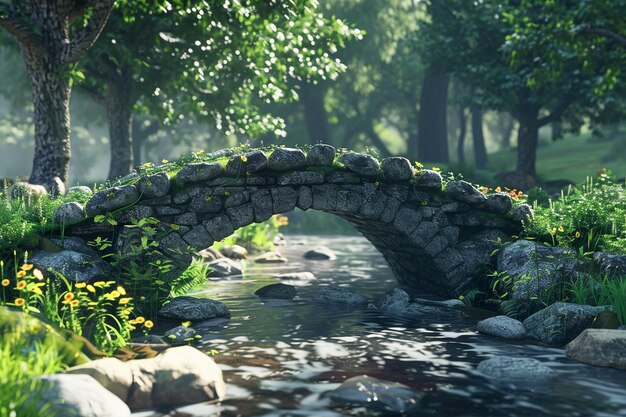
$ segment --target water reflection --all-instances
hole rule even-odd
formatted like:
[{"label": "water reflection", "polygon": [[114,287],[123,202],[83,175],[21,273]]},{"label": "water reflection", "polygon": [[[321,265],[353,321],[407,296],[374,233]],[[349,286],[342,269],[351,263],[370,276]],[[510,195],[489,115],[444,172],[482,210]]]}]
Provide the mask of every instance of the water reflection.
[{"label": "water reflection", "polygon": [[[228,384],[228,399],[219,406],[214,406],[186,415],[255,416],[377,416],[390,414],[384,411],[334,405],[323,397],[323,393],[335,388],[347,378],[363,374],[406,384],[424,395],[420,406],[406,414],[418,416],[626,416],[626,372],[587,366],[568,361],[560,349],[547,348],[537,344],[509,342],[478,335],[474,331],[477,318],[420,321],[385,317],[373,308],[352,310],[331,308],[314,304],[311,300],[321,286],[333,284],[344,286],[368,296],[371,300],[397,284],[381,255],[364,239],[356,237],[288,237],[290,244],[280,250],[291,262],[277,265],[248,265],[246,277],[215,280],[194,295],[220,299],[229,306],[233,318],[195,326],[203,335],[203,347],[220,351],[215,360],[221,365]],[[495,355],[503,355],[536,358],[560,374],[553,380],[532,383],[503,383],[487,379],[475,371],[476,363]],[[262,300],[253,294],[260,287],[280,281],[274,276],[281,273],[312,271],[317,279],[283,281],[297,286],[298,296],[292,301]],[[338,254],[336,261],[312,261],[303,259],[302,255],[309,247],[307,242],[330,247]]]}]

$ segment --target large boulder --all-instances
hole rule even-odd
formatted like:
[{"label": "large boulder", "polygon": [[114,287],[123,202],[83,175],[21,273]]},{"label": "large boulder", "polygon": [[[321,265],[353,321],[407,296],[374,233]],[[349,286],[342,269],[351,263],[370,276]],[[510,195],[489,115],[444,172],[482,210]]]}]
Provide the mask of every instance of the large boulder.
[{"label": "large boulder", "polygon": [[214,300],[190,297],[191,296],[181,296],[173,299],[158,312],[158,316],[165,319],[177,321],[204,321],[216,318],[226,318],[230,317],[230,312],[228,308],[224,303]]},{"label": "large boulder", "polygon": [[557,301],[558,288],[576,279],[584,270],[584,264],[574,250],[568,248],[547,246],[539,243],[525,240],[519,240],[503,248],[499,252],[497,258],[497,269],[500,274],[507,276],[512,284],[510,294],[512,299],[523,309],[522,314],[526,315],[532,313],[538,309],[542,303],[548,304]]},{"label": "large boulder", "polygon": [[382,160],[381,167],[385,175],[385,179],[392,181],[404,181],[412,179],[414,175],[414,171],[412,166],[409,160],[403,157],[389,157]]},{"label": "large boulder", "polygon": [[225,277],[237,275],[241,275],[243,268],[241,261],[234,260],[229,258],[219,258],[212,261],[205,263],[210,267],[209,276],[216,277]]},{"label": "large boulder", "polygon": [[88,254],[70,250],[59,251],[54,253],[42,251],[35,252],[31,261],[36,267],[48,273],[59,273],[70,281],[79,282],[85,282],[96,281],[102,279],[108,279],[110,271],[110,266],[104,261],[100,257]]},{"label": "large boulder", "polygon": [[487,376],[498,379],[513,380],[528,380],[548,378],[556,375],[555,371],[535,359],[529,358],[521,358],[505,356],[500,356],[489,359],[483,361],[478,364],[477,370]]},{"label": "large boulder", "polygon": [[333,163],[335,155],[335,149],[333,146],[325,144],[314,144],[310,149],[306,157],[306,163],[310,166],[331,166]]},{"label": "large boulder", "polygon": [[337,388],[324,394],[334,401],[368,407],[380,407],[396,413],[403,413],[409,409],[416,406],[420,400],[420,396],[411,388],[403,384],[379,379],[365,375],[360,375],[346,380]]},{"label": "large boulder", "polygon": [[370,155],[359,153],[349,152],[339,156],[339,162],[343,163],[348,169],[362,176],[370,178],[376,178],[378,174],[379,164],[377,160]]},{"label": "large boulder", "polygon": [[301,149],[287,148],[276,148],[271,154],[268,159],[267,164],[268,168],[275,171],[282,171],[295,170],[304,167],[306,164],[306,158],[304,153]]},{"label": "large boulder", "polygon": [[521,339],[526,338],[527,333],[521,321],[502,315],[501,316],[491,317],[477,323],[477,331],[481,333],[503,338],[508,339]]},{"label": "large boulder", "polygon": [[254,294],[262,298],[288,299],[292,299],[296,296],[297,292],[295,286],[279,283],[267,285],[257,290]]},{"label": "large boulder", "polygon": [[602,306],[598,307],[569,303],[558,302],[547,307],[535,313],[522,322],[530,337],[550,345],[564,345],[574,339],[584,330],[591,327],[596,317],[601,313],[610,310],[611,306]]},{"label": "large boulder", "polygon": [[565,352],[567,357],[574,360],[592,365],[598,366],[611,367],[621,369],[626,369],[626,331],[620,330],[598,329],[586,329],[575,339],[567,344]]},{"label": "large boulder", "polygon": [[100,384],[93,378],[88,375],[56,374],[58,375],[42,376],[43,387],[39,400],[40,408],[49,407],[51,415],[60,416],[93,417],[130,417],[131,412],[128,406],[120,399]]},{"label": "large boulder", "polygon": [[334,286],[323,287],[314,298],[315,302],[323,304],[342,306],[367,306],[368,302],[367,297],[353,292],[347,289],[333,285]]},{"label": "large boulder", "polygon": [[450,181],[447,185],[445,191],[447,195],[456,200],[467,204],[476,205],[485,203],[487,199],[485,195],[471,184],[460,179],[459,181]]},{"label": "large boulder", "polygon": [[[131,410],[151,408],[170,407],[219,400],[223,398],[226,390],[221,371],[212,358],[190,346],[182,346],[168,349],[154,358],[121,362],[110,358],[98,360],[85,365],[67,370],[71,377],[78,376],[97,379],[101,384],[127,403]],[[126,414],[111,414],[116,417]],[[114,395],[109,393],[108,400]]]}]

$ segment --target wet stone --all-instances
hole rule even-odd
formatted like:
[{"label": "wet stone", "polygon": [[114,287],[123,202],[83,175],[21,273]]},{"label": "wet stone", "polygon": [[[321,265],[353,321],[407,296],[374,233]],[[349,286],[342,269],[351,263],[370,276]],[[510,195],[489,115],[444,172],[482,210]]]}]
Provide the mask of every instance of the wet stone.
[{"label": "wet stone", "polygon": [[481,321],[477,325],[477,331],[481,333],[508,339],[523,339],[527,334],[526,330],[521,322],[507,316],[501,315],[502,316],[491,317]]},{"label": "wet stone", "polygon": [[313,199],[312,203],[312,207],[317,210],[321,210],[332,211],[336,209],[337,201],[337,186],[332,184],[327,184],[323,185],[316,185],[312,186],[312,195]]},{"label": "wet stone", "polygon": [[304,259],[321,260],[335,260],[336,256],[334,252],[330,249],[326,247],[322,246],[318,246],[304,253]]},{"label": "wet stone", "polygon": [[337,194],[337,207],[336,209],[338,212],[351,214],[358,213],[360,207],[362,202],[362,198],[360,194],[352,191],[339,191]]},{"label": "wet stone", "polygon": [[211,219],[204,221],[203,224],[208,232],[215,241],[219,241],[226,237],[227,237],[234,233],[234,228],[229,217],[226,215],[219,215]]},{"label": "wet stone", "polygon": [[237,192],[227,196],[224,203],[224,207],[229,208],[238,206],[245,203],[249,202],[249,193],[246,189],[246,191]]},{"label": "wet stone", "polygon": [[140,192],[143,198],[154,198],[166,196],[169,191],[170,187],[170,179],[168,173],[159,173],[157,174],[148,176],[143,178],[138,181],[137,185]]},{"label": "wet stone", "polygon": [[485,206],[486,209],[494,213],[501,214],[506,214],[512,209],[513,205],[513,201],[511,197],[506,193],[496,193],[488,196]]},{"label": "wet stone", "polygon": [[278,148],[273,151],[268,160],[268,168],[275,171],[282,171],[295,170],[303,167],[306,165],[305,156],[302,150],[291,148]]},{"label": "wet stone", "polygon": [[293,299],[297,294],[296,288],[294,286],[280,283],[275,284],[271,284],[263,287],[257,290],[254,294],[262,298],[289,299]]},{"label": "wet stone", "polygon": [[293,188],[289,187],[277,187],[271,189],[271,194],[273,202],[273,213],[282,213],[292,211],[295,207],[297,202],[298,196],[297,192]]},{"label": "wet stone", "polygon": [[168,343],[172,345],[177,345],[186,344],[194,340],[196,335],[196,331],[190,327],[180,325],[182,326],[177,326],[165,332],[163,336],[164,340]]},{"label": "wet stone", "polygon": [[248,203],[243,205],[236,208],[232,208],[226,209],[226,212],[231,221],[232,225],[234,229],[245,226],[254,222],[254,209],[252,203]]},{"label": "wet stone", "polygon": [[488,359],[483,361],[478,364],[477,370],[486,375],[497,379],[514,380],[520,380],[539,379],[551,377],[557,375],[554,371],[537,360],[530,358],[520,358],[505,356],[501,356]]},{"label": "wet stone", "polygon": [[487,199],[483,193],[468,182],[461,180],[459,181],[450,181],[447,185],[445,192],[449,197],[466,204],[475,205],[483,204]]},{"label": "wet stone", "polygon": [[256,222],[262,222],[269,219],[274,213],[273,210],[273,203],[271,195],[270,190],[266,189],[262,189],[251,195],[251,201],[254,211],[254,218]]},{"label": "wet stone", "polygon": [[442,183],[443,181],[441,175],[437,172],[432,170],[422,169],[416,175],[417,178],[416,187],[422,189],[426,190],[439,191],[442,189]]},{"label": "wet stone", "polygon": [[54,213],[54,222],[58,224],[65,225],[71,225],[76,224],[82,222],[86,218],[86,214],[85,209],[81,203],[75,202],[71,202],[63,204],[56,209]]},{"label": "wet stone", "polygon": [[223,174],[223,169],[219,163],[213,163],[202,162],[198,163],[192,163],[185,166],[176,174],[176,179],[184,183],[204,181],[210,180]]},{"label": "wet stone", "polygon": [[133,185],[126,185],[124,186],[120,186],[101,191],[95,194],[86,204],[86,212],[89,217],[110,212],[129,205],[137,201],[139,197],[139,190]]},{"label": "wet stone", "polygon": [[205,228],[201,225],[196,225],[198,226],[193,227],[190,231],[183,236],[183,239],[191,246],[197,250],[201,250],[210,246],[213,244],[213,240]]},{"label": "wet stone", "polygon": [[511,214],[512,220],[520,222],[531,220],[534,218],[534,213],[532,208],[527,204],[520,204],[514,208]]},{"label": "wet stone", "polygon": [[421,220],[420,214],[416,210],[406,207],[404,207],[399,209],[395,217],[394,224],[395,229],[396,229],[407,234],[409,234],[417,227]]},{"label": "wet stone", "polygon": [[362,176],[370,178],[375,178],[378,174],[379,164],[377,160],[370,155],[359,153],[349,152],[340,156],[339,161],[344,164],[346,168]]},{"label": "wet stone", "polygon": [[318,303],[325,304],[343,306],[341,305],[354,306],[365,306],[369,303],[367,297],[353,292],[344,288],[336,286],[329,286],[321,289],[317,295],[315,296],[313,300]]},{"label": "wet stone", "polygon": [[386,180],[395,181],[404,181],[412,179],[414,175],[413,167],[408,159],[401,157],[391,157],[383,159],[381,166],[384,173]]},{"label": "wet stone", "polygon": [[314,144],[310,149],[306,157],[306,161],[307,165],[312,166],[331,166],[333,163],[335,155],[335,149],[333,146],[325,144]]},{"label": "wet stone", "polygon": [[203,299],[186,296],[181,296],[173,299],[158,312],[158,316],[165,319],[180,321],[203,321],[216,318],[230,317],[230,312],[224,303],[218,301],[207,299]]},{"label": "wet stone", "polygon": [[212,213],[216,213],[222,210],[222,201],[220,197],[214,195],[212,189],[204,189],[196,193],[196,195],[192,197],[190,205],[190,210],[195,212]]},{"label": "wet stone", "polygon": [[295,171],[283,175],[279,177],[277,181],[278,185],[301,185],[324,184],[324,174],[317,172]]}]

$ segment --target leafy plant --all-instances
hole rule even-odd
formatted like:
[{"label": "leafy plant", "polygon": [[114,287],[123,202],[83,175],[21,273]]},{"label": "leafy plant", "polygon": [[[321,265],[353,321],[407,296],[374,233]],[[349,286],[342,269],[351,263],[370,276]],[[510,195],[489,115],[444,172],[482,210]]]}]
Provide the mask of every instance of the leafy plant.
[{"label": "leafy plant", "polygon": [[568,297],[571,302],[582,304],[588,304],[597,306],[612,305],[617,316],[622,325],[626,324],[626,276],[614,276],[604,273],[590,276],[589,279],[581,279],[571,282],[568,289]]}]

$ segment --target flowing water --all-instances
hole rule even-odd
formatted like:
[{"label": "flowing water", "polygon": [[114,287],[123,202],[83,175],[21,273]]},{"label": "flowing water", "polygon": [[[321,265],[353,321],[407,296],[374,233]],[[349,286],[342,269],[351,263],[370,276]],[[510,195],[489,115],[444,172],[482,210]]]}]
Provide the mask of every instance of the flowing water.
[{"label": "flowing water", "polygon": [[[249,264],[245,277],[215,280],[193,295],[221,300],[231,309],[232,320],[208,323],[195,327],[203,336],[203,349],[217,351],[216,360],[224,372],[228,387],[228,398],[219,405],[186,407],[171,416],[317,416],[322,417],[395,415],[388,410],[332,404],[323,393],[338,387],[347,378],[363,374],[408,385],[421,396],[421,402],[406,415],[421,416],[531,417],[548,416],[626,416],[626,371],[595,367],[576,363],[565,358],[563,349],[550,348],[527,342],[511,342],[477,334],[475,328],[478,317],[448,320],[408,320],[386,317],[373,307],[350,310],[317,305],[310,300],[322,286],[336,284],[368,296],[370,300],[396,286],[395,279],[383,258],[368,241],[360,237],[288,236],[286,246],[279,249],[290,261],[284,264],[270,265]],[[487,378],[474,370],[480,361],[498,355],[535,358],[556,371],[559,377],[537,382],[504,382]],[[253,294],[259,287],[280,281],[272,275],[279,273],[309,271],[316,275],[316,280],[283,282],[297,286],[298,296],[292,301],[262,300]],[[314,245],[325,245],[337,253],[337,261],[311,261],[303,259],[303,253]]]}]

